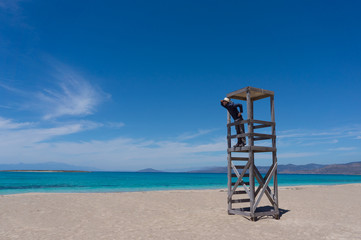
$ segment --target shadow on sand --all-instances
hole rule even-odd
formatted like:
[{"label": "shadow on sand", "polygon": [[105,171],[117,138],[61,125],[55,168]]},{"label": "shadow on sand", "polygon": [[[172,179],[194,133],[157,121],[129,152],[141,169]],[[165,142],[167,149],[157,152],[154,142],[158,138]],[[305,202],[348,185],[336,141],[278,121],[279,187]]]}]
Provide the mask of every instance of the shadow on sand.
[{"label": "shadow on sand", "polygon": [[[255,212],[257,213],[260,212],[269,212],[274,211],[274,210],[273,206],[260,206],[259,208],[258,206]],[[275,218],[278,219],[280,219],[283,215],[290,211],[290,210],[279,208],[279,218]],[[253,220],[257,221],[261,219],[272,218],[274,218],[275,217],[270,214],[269,216],[263,216],[257,217]],[[246,211],[249,212],[251,208],[247,207],[246,208],[242,208],[242,211]],[[252,220],[248,217],[244,217],[247,218],[248,220]]]}]

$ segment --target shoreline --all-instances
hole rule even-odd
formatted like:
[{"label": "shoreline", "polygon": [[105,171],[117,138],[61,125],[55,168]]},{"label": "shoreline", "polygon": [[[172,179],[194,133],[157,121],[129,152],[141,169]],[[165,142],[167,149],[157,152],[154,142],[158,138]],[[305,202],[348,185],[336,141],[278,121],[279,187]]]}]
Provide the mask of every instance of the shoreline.
[{"label": "shoreline", "polygon": [[[207,188],[193,189],[189,188],[191,189],[164,189],[146,190],[124,191],[107,191],[101,192],[103,191],[95,192],[97,191],[91,192],[39,192],[14,193],[6,194],[0,194],[0,197],[4,196],[19,195],[27,195],[58,194],[112,194],[131,193],[135,193],[158,192],[183,192],[206,191],[212,191],[227,192],[227,188]],[[348,185],[353,186],[360,186],[361,188],[361,183],[346,183],[344,184],[320,184],[300,185],[296,185],[278,186],[278,190],[283,190],[301,188],[315,188],[319,187],[336,186],[343,186]]]}]

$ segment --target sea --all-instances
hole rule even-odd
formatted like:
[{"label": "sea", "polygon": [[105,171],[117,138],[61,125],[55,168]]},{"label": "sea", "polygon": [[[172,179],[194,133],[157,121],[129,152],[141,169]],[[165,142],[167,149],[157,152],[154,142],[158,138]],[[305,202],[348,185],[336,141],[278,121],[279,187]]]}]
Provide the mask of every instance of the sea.
[{"label": "sea", "polygon": [[[144,191],[192,189],[223,189],[227,188],[227,174],[219,173],[170,173],[160,172],[152,173],[130,172],[0,172],[0,195],[14,194],[34,192],[81,193],[104,192],[125,192]],[[325,175],[293,174],[278,174],[278,186],[285,186],[316,185],[332,185],[356,183],[361,183],[361,175]]]}]

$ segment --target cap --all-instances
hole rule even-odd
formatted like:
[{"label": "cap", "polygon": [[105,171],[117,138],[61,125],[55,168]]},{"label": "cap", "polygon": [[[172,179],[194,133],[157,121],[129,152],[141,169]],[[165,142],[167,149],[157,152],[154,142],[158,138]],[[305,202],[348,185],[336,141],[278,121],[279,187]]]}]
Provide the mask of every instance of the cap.
[{"label": "cap", "polygon": [[226,97],[225,96],[224,101],[229,102],[230,102],[230,99]]}]

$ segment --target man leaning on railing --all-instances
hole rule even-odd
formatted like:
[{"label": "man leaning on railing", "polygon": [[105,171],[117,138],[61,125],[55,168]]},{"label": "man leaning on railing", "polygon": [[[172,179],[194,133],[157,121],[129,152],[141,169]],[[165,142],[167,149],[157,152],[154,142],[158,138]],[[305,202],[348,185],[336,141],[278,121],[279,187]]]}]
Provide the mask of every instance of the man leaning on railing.
[{"label": "man leaning on railing", "polygon": [[[233,103],[230,99],[226,97],[222,100],[221,101],[221,105],[228,110],[228,111],[234,120],[235,122],[244,120],[243,119],[242,115],[243,109],[242,104]],[[246,145],[246,138],[244,137],[239,137],[236,145],[233,146],[236,147],[242,147]],[[235,127],[237,134],[242,134],[245,132],[244,128],[244,124],[240,124],[242,125],[235,125]],[[239,108],[239,112],[238,110],[237,108]]]}]

